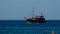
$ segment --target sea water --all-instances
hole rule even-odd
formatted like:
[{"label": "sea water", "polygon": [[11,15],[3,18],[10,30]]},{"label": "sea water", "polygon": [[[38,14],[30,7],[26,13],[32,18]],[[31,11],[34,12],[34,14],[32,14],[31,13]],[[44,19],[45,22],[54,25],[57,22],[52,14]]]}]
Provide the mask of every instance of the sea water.
[{"label": "sea water", "polygon": [[60,20],[46,20],[46,22],[44,23],[27,23],[27,21],[23,20],[0,20],[0,34],[51,34],[53,30],[55,34],[60,34]]}]

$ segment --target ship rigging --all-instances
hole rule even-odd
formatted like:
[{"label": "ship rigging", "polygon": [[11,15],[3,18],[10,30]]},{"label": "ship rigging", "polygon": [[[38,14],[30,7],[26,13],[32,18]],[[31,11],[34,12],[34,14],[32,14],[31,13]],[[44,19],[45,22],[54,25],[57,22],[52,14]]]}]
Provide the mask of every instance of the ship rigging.
[{"label": "ship rigging", "polygon": [[34,8],[32,11],[33,16],[32,14],[32,18],[26,17],[24,17],[27,22],[30,23],[44,23],[45,22],[45,18],[42,12],[41,11],[41,15],[39,16],[35,16],[34,13]]}]

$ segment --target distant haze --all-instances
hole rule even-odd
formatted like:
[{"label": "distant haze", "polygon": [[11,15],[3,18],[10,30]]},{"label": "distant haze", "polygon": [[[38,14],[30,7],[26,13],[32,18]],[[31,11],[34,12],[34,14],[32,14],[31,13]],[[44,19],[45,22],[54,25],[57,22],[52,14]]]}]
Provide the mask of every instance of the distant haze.
[{"label": "distant haze", "polygon": [[24,17],[27,16],[32,17],[32,10],[34,7],[34,10],[35,12],[34,11],[35,15],[40,15],[41,14],[41,10],[42,11],[47,21],[48,20],[60,20],[60,0],[0,0],[0,20],[24,20]]}]

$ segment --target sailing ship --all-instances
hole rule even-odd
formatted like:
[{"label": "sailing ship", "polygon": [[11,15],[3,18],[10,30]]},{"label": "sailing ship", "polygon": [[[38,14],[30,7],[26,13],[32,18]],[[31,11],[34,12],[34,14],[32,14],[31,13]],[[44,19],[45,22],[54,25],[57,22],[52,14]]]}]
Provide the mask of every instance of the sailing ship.
[{"label": "sailing ship", "polygon": [[33,14],[32,18],[26,17],[24,17],[27,22],[30,23],[45,23],[45,18],[42,12],[41,15],[42,16],[34,16],[34,10],[33,8],[32,13]]}]

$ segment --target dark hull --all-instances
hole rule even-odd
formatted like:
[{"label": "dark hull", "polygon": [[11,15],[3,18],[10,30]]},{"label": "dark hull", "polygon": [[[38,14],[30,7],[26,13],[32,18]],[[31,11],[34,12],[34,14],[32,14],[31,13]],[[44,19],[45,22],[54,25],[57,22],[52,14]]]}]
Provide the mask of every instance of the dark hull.
[{"label": "dark hull", "polygon": [[45,22],[45,18],[39,18],[41,19],[37,18],[35,20],[31,19],[27,19],[26,18],[27,22],[36,23],[44,23]]}]

